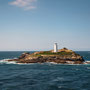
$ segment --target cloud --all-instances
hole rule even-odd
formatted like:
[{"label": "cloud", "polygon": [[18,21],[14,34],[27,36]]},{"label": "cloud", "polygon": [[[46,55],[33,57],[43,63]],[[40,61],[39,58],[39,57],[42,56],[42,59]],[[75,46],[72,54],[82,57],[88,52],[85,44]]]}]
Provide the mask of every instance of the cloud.
[{"label": "cloud", "polygon": [[24,10],[31,10],[36,8],[35,3],[38,1],[36,0],[16,0],[14,1],[13,1],[8,4],[13,5],[14,5],[18,7],[24,8]]}]

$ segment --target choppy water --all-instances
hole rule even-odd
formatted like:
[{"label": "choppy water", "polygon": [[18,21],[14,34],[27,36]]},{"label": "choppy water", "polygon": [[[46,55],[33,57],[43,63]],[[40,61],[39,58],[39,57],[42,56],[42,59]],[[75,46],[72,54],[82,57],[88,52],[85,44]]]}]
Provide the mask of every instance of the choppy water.
[{"label": "choppy water", "polygon": [[[53,64],[48,63],[42,64],[19,64],[4,62],[1,60],[4,59],[16,58],[23,52],[0,52],[0,90],[90,90],[90,65],[69,65]],[[76,52],[83,56],[85,60],[90,60],[90,52],[88,51],[84,52]]]}]

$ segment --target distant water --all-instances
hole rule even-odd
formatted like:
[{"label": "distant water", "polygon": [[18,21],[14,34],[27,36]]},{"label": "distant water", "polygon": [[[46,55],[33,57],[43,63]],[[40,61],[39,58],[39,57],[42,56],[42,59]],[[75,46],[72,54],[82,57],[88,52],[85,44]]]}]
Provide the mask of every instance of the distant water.
[{"label": "distant water", "polygon": [[[14,51],[16,52],[0,52],[0,90],[90,90],[90,65],[69,65],[53,64],[49,63],[41,64],[19,64],[4,62],[5,59],[9,59],[16,58],[21,55],[22,52],[18,52]],[[77,53],[84,57],[85,60],[90,61],[90,51],[77,51]]]}]

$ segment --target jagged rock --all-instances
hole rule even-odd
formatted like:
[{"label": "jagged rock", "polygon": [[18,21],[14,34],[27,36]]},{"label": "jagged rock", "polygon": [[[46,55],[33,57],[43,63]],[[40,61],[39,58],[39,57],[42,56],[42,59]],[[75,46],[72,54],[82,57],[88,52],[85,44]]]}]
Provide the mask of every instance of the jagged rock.
[{"label": "jagged rock", "polygon": [[22,54],[19,58],[19,59],[23,59],[24,58],[31,53],[27,52],[26,53],[22,53]]}]

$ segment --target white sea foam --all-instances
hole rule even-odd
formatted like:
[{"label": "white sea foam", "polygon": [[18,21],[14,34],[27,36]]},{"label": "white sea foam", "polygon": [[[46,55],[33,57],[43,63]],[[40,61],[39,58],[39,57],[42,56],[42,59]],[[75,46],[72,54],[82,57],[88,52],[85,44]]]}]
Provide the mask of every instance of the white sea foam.
[{"label": "white sea foam", "polygon": [[4,60],[0,60],[0,64],[16,64],[16,62],[15,61],[11,61],[9,62],[7,61],[11,59],[2,59]]},{"label": "white sea foam", "polygon": [[90,61],[85,61],[84,64],[90,64]]},{"label": "white sea foam", "polygon": [[58,63],[52,62],[47,62],[47,64],[56,64]]},{"label": "white sea foam", "polygon": [[[76,65],[74,66],[79,65],[90,65],[90,61],[87,61],[82,64],[74,64],[71,62],[67,62],[67,64],[58,63],[52,62],[48,62],[42,64],[52,65],[56,65],[54,64],[59,65]],[[87,63],[86,64],[86,62],[87,62]]]},{"label": "white sea foam", "polygon": [[58,63],[52,62],[48,62],[44,64],[54,65],[52,64],[63,65],[84,65],[82,64],[74,64],[71,62],[70,64],[70,62],[66,64]]},{"label": "white sea foam", "polygon": [[[29,64],[25,63],[18,63],[15,61],[7,61],[11,59],[2,59],[4,60],[0,60],[0,64],[16,64],[21,65],[25,65],[36,64],[34,63],[27,63]],[[13,58],[16,59],[18,58]]]}]

